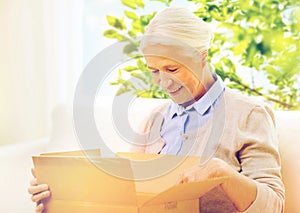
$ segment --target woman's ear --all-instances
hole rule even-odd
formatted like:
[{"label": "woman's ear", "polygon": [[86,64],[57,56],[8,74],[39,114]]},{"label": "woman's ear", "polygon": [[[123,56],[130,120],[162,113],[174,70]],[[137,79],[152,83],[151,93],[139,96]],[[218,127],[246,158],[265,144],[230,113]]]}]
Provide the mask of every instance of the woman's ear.
[{"label": "woman's ear", "polygon": [[202,68],[204,68],[207,62],[208,52],[208,50],[203,50],[205,51],[201,52],[201,60]]}]

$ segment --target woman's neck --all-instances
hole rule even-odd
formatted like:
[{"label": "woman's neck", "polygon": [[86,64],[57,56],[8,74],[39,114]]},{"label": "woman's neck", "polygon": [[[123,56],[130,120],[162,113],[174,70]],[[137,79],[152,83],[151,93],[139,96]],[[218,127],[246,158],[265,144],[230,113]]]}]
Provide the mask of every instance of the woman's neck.
[{"label": "woman's neck", "polygon": [[215,82],[216,81],[213,76],[212,72],[211,72],[209,67],[207,63],[204,67],[203,71],[202,71],[203,73],[201,77],[203,83],[201,83],[200,88],[201,86],[200,93],[191,100],[182,104],[179,104],[185,108],[189,106],[197,101],[206,94],[206,93],[212,86]]}]

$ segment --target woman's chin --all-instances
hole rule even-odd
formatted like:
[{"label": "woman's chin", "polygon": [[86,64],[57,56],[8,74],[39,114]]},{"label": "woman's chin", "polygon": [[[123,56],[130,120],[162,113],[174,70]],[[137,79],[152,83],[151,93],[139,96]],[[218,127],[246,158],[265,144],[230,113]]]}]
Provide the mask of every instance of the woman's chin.
[{"label": "woman's chin", "polygon": [[180,98],[176,97],[169,95],[169,96],[173,102],[177,104],[181,104],[185,102],[184,101],[179,99]]},{"label": "woman's chin", "polygon": [[196,101],[193,100],[195,99],[189,100],[185,100],[177,98],[175,98],[171,96],[172,101],[177,104],[180,105],[184,106],[184,107],[188,106]]},{"label": "woman's chin", "polygon": [[187,98],[187,95],[185,94],[179,94],[173,95],[169,94],[169,95],[173,102],[179,105],[186,106],[187,106],[195,102],[195,99],[193,97]]}]

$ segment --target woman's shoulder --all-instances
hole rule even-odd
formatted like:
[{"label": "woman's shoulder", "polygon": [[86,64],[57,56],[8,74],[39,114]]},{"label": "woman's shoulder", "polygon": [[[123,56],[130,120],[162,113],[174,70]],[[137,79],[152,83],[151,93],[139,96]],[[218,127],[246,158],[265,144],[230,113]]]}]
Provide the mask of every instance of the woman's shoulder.
[{"label": "woman's shoulder", "polygon": [[253,97],[250,97],[237,91],[227,88],[226,88],[224,96],[225,100],[225,107],[227,108],[227,112],[230,113],[238,114],[238,116],[244,117],[246,118],[251,115],[256,114],[262,114],[266,117],[270,117],[273,121],[274,122],[275,121],[273,111],[269,104],[264,102],[256,97],[252,96]]},{"label": "woman's shoulder", "polygon": [[258,98],[259,97],[251,96],[251,97],[241,93],[241,92],[228,88],[226,88],[224,95],[225,99],[225,103],[231,107],[233,109],[250,110],[257,107],[261,107],[266,108],[264,107],[269,107],[269,105]]}]

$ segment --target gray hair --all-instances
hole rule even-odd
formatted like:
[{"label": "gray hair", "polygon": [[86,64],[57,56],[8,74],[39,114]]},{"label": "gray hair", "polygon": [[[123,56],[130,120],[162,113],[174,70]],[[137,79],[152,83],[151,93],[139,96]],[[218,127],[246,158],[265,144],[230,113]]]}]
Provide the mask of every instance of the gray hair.
[{"label": "gray hair", "polygon": [[[208,24],[197,16],[187,9],[182,7],[170,7],[158,13],[150,23],[146,29],[145,33],[145,37],[155,37],[155,39],[149,39],[153,42],[158,44],[167,45],[178,43],[184,44],[201,52],[209,49],[211,45],[214,36],[212,31]],[[149,41],[147,42],[148,39],[143,39],[141,44],[141,48],[146,47]],[[165,41],[169,39],[169,43]],[[161,41],[158,39],[161,38]]]}]

